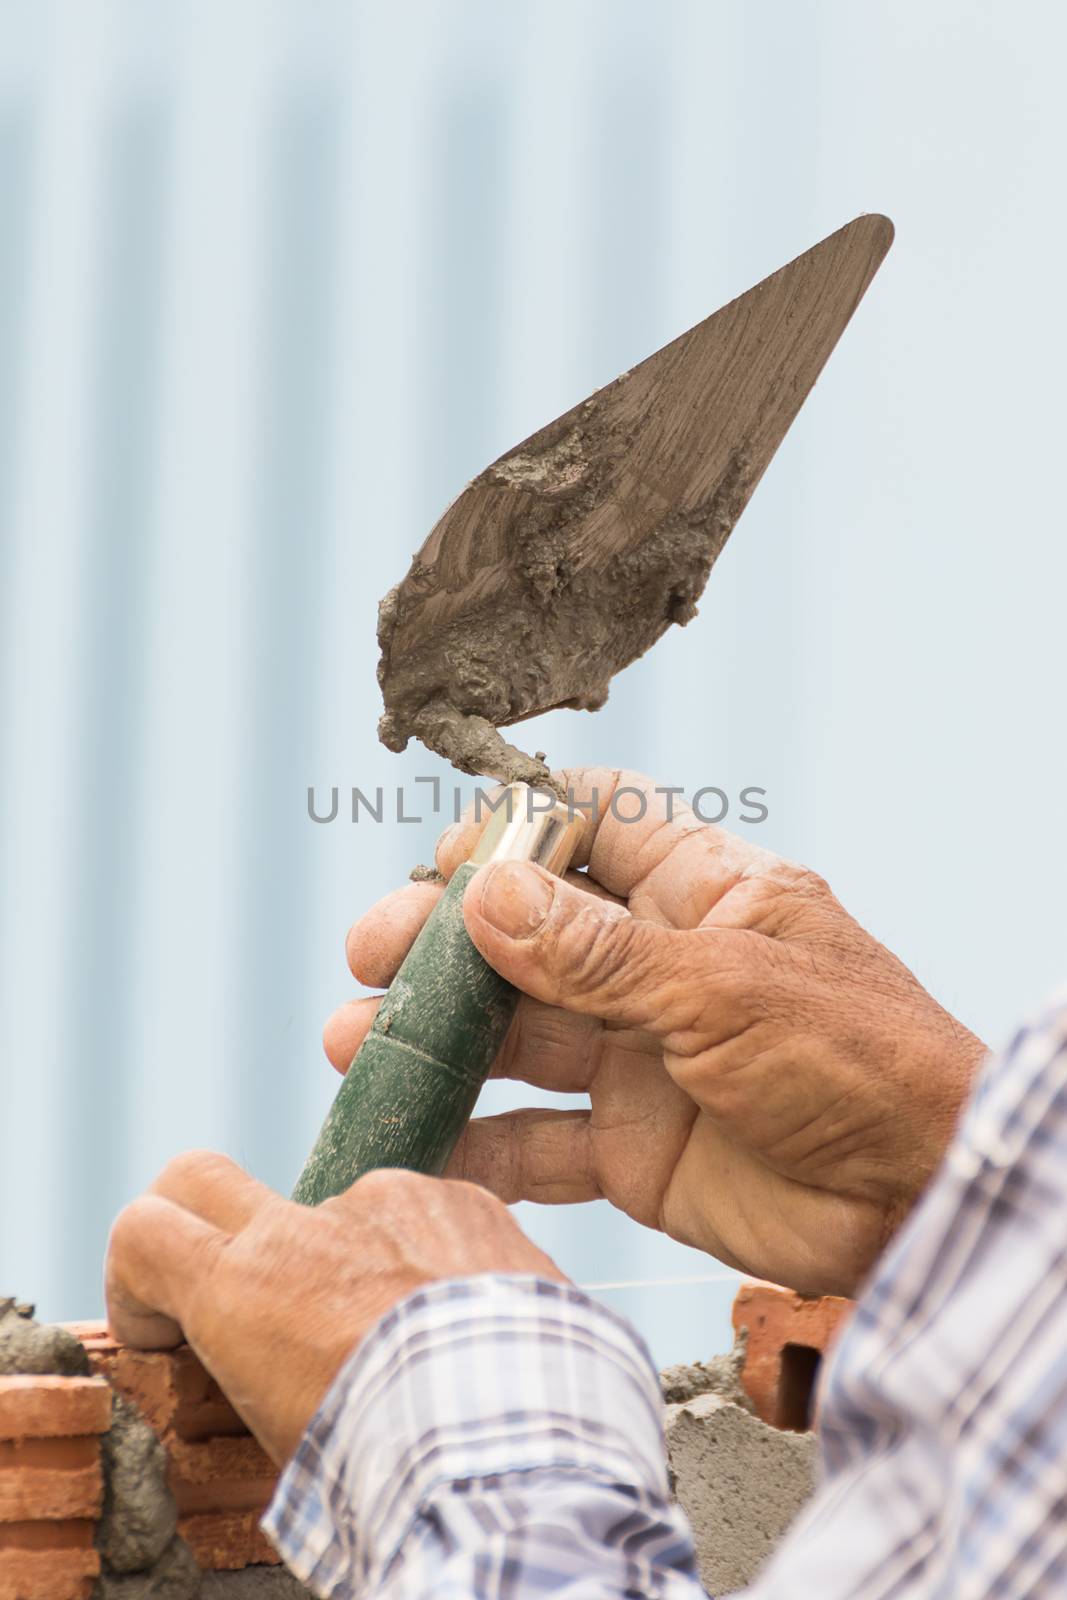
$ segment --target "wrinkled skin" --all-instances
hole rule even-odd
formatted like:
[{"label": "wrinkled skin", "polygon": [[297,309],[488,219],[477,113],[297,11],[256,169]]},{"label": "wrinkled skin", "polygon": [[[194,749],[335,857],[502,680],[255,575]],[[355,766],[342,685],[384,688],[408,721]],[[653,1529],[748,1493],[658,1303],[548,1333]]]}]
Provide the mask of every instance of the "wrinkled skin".
[{"label": "wrinkled skin", "polygon": [[[943,1153],[985,1047],[932,999],[902,963],[862,930],[819,877],[717,827],[703,824],[675,799],[673,821],[651,779],[590,769],[561,775],[578,801],[599,800],[566,884],[529,865],[482,868],[465,892],[464,912],[469,934],[486,959],[525,995],[494,1074],[585,1098],[576,1110],[525,1110],[473,1121],[449,1169],[510,1201],[565,1202],[605,1197],[632,1217],[743,1270],[812,1293],[852,1293],[921,1192]],[[424,882],[397,890],[357,921],[347,940],[350,969],[367,986],[387,985],[442,890]],[[376,998],[352,1001],[328,1021],[324,1044],[335,1067],[347,1068],[374,1017]],[[447,878],[469,854],[480,829],[471,821],[448,830],[439,844],[436,863]],[[648,800],[643,820],[623,823],[609,808],[619,784],[640,788]],[[636,796],[618,802],[620,817],[640,809]]]},{"label": "wrinkled skin", "polygon": [[[903,965],[859,928],[819,878],[680,810],[671,821],[648,780],[600,770],[562,775],[580,802],[599,794],[573,871],[564,883],[536,868],[499,865],[480,870],[465,891],[464,919],[478,949],[525,993],[495,1073],[584,1098],[574,1110],[527,1110],[472,1122],[446,1179],[377,1171],[314,1210],[285,1201],[222,1156],[194,1152],[172,1161],[148,1193],[123,1210],[112,1231],[106,1270],[107,1316],[118,1338],[150,1349],[174,1344],[184,1335],[267,1450],[281,1463],[290,1455],[342,1363],[378,1319],[408,1294],[437,1280],[491,1272],[563,1275],[521,1231],[503,1202],[526,1198],[554,1203],[606,1197],[634,1218],[753,1273],[814,1293],[851,1293],[915,1201],[941,1157],[984,1047],[929,996]],[[388,896],[351,929],[347,953],[357,979],[387,985],[442,889],[419,882]],[[370,997],[343,1006],[326,1027],[327,1054],[342,1071],[364,1038],[378,1002]],[[446,877],[469,855],[479,829],[469,822],[446,833],[437,862]],[[609,799],[623,781],[648,795],[643,821],[624,824],[611,814]]]},{"label": "wrinkled skin", "polygon": [[146,1194],[125,1208],[112,1228],[105,1273],[108,1320],[115,1335],[128,1344],[148,1348],[172,1347],[185,1337],[267,1451],[280,1464],[291,1455],[342,1364],[372,1326],[400,1299],[437,1280],[490,1272],[533,1274],[565,1281],[553,1262],[526,1238],[504,1205],[478,1186],[396,1171],[371,1172],[343,1194],[313,1209],[290,1202],[251,1178],[226,1156],[192,1151],[171,1161]]}]

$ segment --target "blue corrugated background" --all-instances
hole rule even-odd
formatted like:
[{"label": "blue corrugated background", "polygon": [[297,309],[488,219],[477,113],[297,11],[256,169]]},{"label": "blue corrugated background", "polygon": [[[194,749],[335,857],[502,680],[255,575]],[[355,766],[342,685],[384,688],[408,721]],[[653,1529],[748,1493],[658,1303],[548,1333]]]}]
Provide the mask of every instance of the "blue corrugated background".
[{"label": "blue corrugated background", "polygon": [[[336,1083],[318,1049],[323,1016],[353,989],[342,958],[347,923],[431,850],[437,826],[312,825],[304,809],[307,784],[374,787],[442,768],[424,755],[390,756],[376,744],[375,606],[449,498],[492,456],[861,210],[885,209],[898,223],[898,244],[717,568],[699,620],[626,674],[597,718],[557,713],[531,733],[557,760],[625,762],[675,784],[764,785],[772,808],[759,840],[819,867],[854,910],[972,1025],[997,1038],[1066,966],[1063,428],[1063,14],[1044,3],[665,0],[440,0],[436,3],[7,1],[0,5],[0,989],[0,1281],[56,1318],[95,1314],[108,1220],[175,1149],[222,1147],[280,1188],[291,1183]],[[536,1235],[583,1281],[689,1276],[715,1267],[597,1207],[525,1214]],[[728,1283],[612,1293],[666,1360],[723,1347],[731,1287]]]}]

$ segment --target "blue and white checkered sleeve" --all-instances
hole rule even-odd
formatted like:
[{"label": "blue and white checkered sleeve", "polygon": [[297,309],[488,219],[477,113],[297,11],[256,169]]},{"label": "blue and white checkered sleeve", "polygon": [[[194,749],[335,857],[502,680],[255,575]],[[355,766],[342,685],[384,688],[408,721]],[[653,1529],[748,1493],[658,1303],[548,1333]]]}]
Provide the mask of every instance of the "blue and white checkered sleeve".
[{"label": "blue and white checkered sleeve", "polygon": [[293,1572],[318,1594],[333,1600],[373,1594],[395,1600],[426,1596],[481,1598],[567,1595],[567,1600],[632,1595],[688,1600],[701,1596],[689,1527],[668,1493],[658,1380],[646,1350],[628,1325],[572,1287],[538,1278],[487,1275],[436,1284],[405,1299],[379,1323],[342,1369],[281,1479],[263,1526]]},{"label": "blue and white checkered sleeve", "polygon": [[939,1175],[877,1268],[829,1364],[818,1408],[825,1482],[752,1590],[752,1600],[789,1600],[818,1593],[825,1600],[1057,1600],[1067,1593],[1067,991],[999,1056],[989,1058]]}]

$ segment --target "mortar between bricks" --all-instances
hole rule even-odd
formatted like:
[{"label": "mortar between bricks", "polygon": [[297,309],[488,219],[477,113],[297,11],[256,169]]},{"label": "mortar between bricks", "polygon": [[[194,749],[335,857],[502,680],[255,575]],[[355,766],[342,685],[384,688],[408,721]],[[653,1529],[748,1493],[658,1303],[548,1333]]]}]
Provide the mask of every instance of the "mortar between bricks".
[{"label": "mortar between bricks", "polygon": [[103,1323],[39,1327],[25,1308],[0,1300],[0,1368],[18,1372],[0,1379],[0,1600],[214,1600],[253,1594],[296,1600],[307,1593],[282,1567],[258,1525],[277,1481],[274,1466],[188,1348],[158,1352],[131,1351],[114,1342]]},{"label": "mortar between bricks", "polygon": [[168,1464],[167,1481],[176,1503],[178,1532],[204,1570],[239,1570],[250,1565],[279,1565],[279,1558],[258,1525],[270,1500],[278,1474],[273,1464],[188,1346],[168,1351],[134,1351],[116,1343],[103,1322],[66,1325],[85,1347],[92,1368],[138,1409],[164,1443]]}]

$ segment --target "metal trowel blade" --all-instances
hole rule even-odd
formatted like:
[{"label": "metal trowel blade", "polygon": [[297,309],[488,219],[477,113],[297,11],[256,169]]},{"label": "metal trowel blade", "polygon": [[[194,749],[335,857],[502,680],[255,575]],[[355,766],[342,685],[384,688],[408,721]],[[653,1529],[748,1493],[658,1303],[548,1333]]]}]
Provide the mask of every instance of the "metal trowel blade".
[{"label": "metal trowel blade", "polygon": [[524,441],[483,471],[447,509],[413,560],[408,574],[380,605],[380,679],[385,705],[379,733],[389,748],[402,749],[412,734],[465,771],[533,782],[544,781],[545,766],[502,740],[497,728],[559,706],[594,709],[605,701],[612,675],[644,653],[671,624],[690,621],[718,554],[892,243],[893,225],[881,215],[864,215],[851,222]]}]

